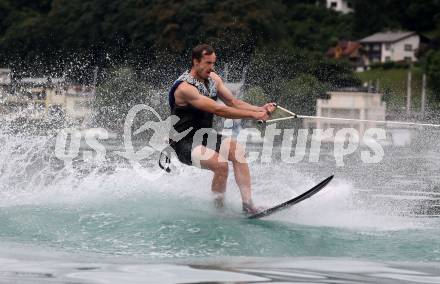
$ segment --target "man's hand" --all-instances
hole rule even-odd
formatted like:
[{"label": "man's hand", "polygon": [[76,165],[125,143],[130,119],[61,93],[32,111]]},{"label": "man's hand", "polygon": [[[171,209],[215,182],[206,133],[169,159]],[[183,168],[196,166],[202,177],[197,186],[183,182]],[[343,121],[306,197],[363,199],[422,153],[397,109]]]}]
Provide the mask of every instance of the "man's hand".
[{"label": "man's hand", "polygon": [[265,121],[269,119],[270,117],[270,112],[265,110],[261,110],[263,111],[254,112],[253,118],[258,121]]},{"label": "man's hand", "polygon": [[264,105],[263,104],[262,109],[269,112],[270,113],[274,112],[276,109],[276,103],[268,103]]},{"label": "man's hand", "polygon": [[269,119],[271,115],[271,113],[275,111],[276,107],[276,104],[274,103],[268,103],[261,107],[260,106],[261,111],[256,112],[253,118],[259,121],[265,121]]}]

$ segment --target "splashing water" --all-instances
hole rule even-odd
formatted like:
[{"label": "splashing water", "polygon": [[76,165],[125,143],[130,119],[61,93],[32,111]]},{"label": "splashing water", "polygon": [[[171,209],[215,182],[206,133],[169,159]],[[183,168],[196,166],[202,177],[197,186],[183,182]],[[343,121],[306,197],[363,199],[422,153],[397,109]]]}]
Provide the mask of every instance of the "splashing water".
[{"label": "splashing water", "polygon": [[[134,257],[143,261],[209,258],[218,259],[225,257],[332,257],[337,261],[348,258],[366,259],[372,261],[411,261],[434,262],[440,261],[439,221],[438,216],[439,179],[436,172],[440,164],[438,150],[435,145],[424,152],[398,148],[388,149],[384,161],[375,165],[360,165],[356,159],[347,162],[347,167],[338,168],[324,157],[320,163],[303,162],[289,165],[274,161],[270,164],[251,164],[254,199],[258,205],[270,206],[300,194],[330,174],[335,173],[336,179],[313,198],[263,220],[248,220],[242,217],[239,192],[230,169],[226,205],[222,211],[213,206],[210,184],[212,176],[210,172],[190,167],[180,166],[171,174],[154,181],[142,178],[157,170],[149,168],[134,171],[128,163],[109,154],[107,160],[100,164],[78,159],[70,169],[54,156],[55,137],[20,134],[14,136],[3,130],[0,134],[0,238],[3,251],[12,246],[42,249],[77,257],[83,262],[92,255],[102,261],[108,257]],[[401,158],[399,168],[395,164],[395,158]],[[419,169],[425,169],[423,177],[419,175]]]}]

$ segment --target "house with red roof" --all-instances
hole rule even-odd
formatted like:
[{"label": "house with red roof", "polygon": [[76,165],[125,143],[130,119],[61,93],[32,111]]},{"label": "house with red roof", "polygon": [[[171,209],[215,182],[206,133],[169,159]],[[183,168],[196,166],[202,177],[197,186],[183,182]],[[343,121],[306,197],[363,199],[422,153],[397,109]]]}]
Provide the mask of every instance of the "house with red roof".
[{"label": "house with red roof", "polygon": [[362,71],[366,70],[368,64],[368,59],[362,45],[356,41],[340,41],[336,46],[329,49],[326,54],[327,57],[337,59],[347,59],[352,65],[354,70],[358,72],[362,72]]}]

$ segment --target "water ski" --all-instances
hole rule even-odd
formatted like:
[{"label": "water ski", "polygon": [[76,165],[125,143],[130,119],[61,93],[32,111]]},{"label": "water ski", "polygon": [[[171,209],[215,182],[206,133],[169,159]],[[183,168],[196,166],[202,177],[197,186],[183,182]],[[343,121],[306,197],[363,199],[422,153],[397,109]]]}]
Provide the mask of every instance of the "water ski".
[{"label": "water ski", "polygon": [[332,180],[334,176],[332,175],[325,179],[315,186],[304,193],[296,197],[285,202],[275,206],[262,211],[253,215],[248,216],[249,219],[256,219],[268,216],[274,213],[287,208],[304,200],[312,196],[317,193],[322,189]]}]

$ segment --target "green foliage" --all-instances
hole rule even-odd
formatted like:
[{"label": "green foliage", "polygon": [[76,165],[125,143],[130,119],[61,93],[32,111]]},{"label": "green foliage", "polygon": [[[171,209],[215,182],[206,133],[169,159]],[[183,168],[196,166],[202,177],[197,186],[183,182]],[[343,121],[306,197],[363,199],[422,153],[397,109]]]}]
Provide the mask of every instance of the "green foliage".
[{"label": "green foliage", "polygon": [[356,33],[360,38],[376,32],[391,29],[397,29],[410,30],[419,32],[428,31],[435,29],[436,21],[440,16],[440,1],[436,0],[393,0],[369,1],[353,0],[355,10],[354,15],[354,24]]},{"label": "green foliage", "polygon": [[38,0],[34,1],[16,0],[0,0],[0,62],[6,64],[20,60],[26,65],[49,63],[62,70],[69,61],[67,58],[81,57],[91,61],[91,65],[106,66],[109,58],[115,63],[137,62],[147,65],[154,59],[154,54],[158,51],[165,51],[178,56],[186,55],[190,48],[199,42],[208,42],[214,45],[223,57],[236,60],[246,60],[255,48],[286,43],[291,46],[321,53],[338,40],[343,39],[351,39],[389,28],[400,28],[421,31],[433,31],[440,20],[440,2],[435,0],[425,1],[401,0],[365,1],[354,1],[355,13],[345,15],[325,8],[324,1],[302,0],[293,1],[277,0],[216,1],[206,0],[179,1],[175,0],[150,1],[124,0],[107,1],[101,0]]},{"label": "green foliage", "polygon": [[261,106],[265,104],[269,101],[269,99],[262,88],[260,87],[253,87],[248,90],[247,91],[244,96],[244,100],[249,103],[253,105]]},{"label": "green foliage", "polygon": [[9,1],[5,0],[0,0],[0,33],[2,34],[3,32],[7,27],[8,26],[7,21],[8,16],[11,12],[11,7]]},{"label": "green foliage", "polygon": [[[227,0],[223,1],[205,0],[180,1],[176,0],[145,1],[133,0],[37,0],[33,1],[19,0],[0,0],[0,66],[11,66],[16,71],[29,71],[74,74],[75,78],[84,76],[88,69],[96,66],[110,69],[117,65],[132,66],[155,86],[169,83],[188,63],[188,53],[193,46],[201,42],[211,43],[216,49],[219,59],[224,62],[237,62],[243,66],[250,65],[247,85],[260,86],[269,98],[275,98],[282,90],[283,84],[304,75],[309,75],[330,88],[358,85],[359,81],[354,76],[347,62],[323,59],[323,53],[340,39],[355,40],[375,32],[390,29],[403,29],[432,34],[440,45],[440,0],[411,0],[353,1],[355,12],[351,14],[338,13],[326,8],[324,0]],[[436,56],[431,55],[429,70],[436,70]]]},{"label": "green foliage", "polygon": [[[379,92],[384,93],[384,99],[387,104],[387,110],[398,110],[406,106],[407,83],[408,73],[409,70],[404,68],[393,68],[389,69],[381,68],[377,68],[357,74],[357,75],[364,83],[368,83],[374,86],[379,86]],[[412,82],[411,86],[412,90],[412,103],[415,108],[420,107],[421,96],[422,76],[423,72],[420,68],[414,67],[412,69]]]},{"label": "green foliage", "polygon": [[247,84],[252,86],[256,85],[262,87],[267,94],[273,99],[273,95],[280,91],[280,82],[293,78],[298,75],[301,71],[305,70],[308,61],[305,53],[298,49],[292,48],[287,45],[281,46],[270,46],[258,49],[252,54],[249,66],[249,69],[247,77]]},{"label": "green foliage", "polygon": [[[19,58],[28,65],[32,64],[36,57],[34,53],[52,60],[55,53],[59,53],[56,60],[63,62],[65,57],[85,57],[92,61],[94,65],[105,66],[109,57],[114,63],[135,62],[146,62],[154,60],[154,53],[165,51],[176,56],[185,55],[191,47],[200,42],[212,43],[223,56],[242,58],[257,44],[280,39],[283,35],[280,31],[283,23],[279,20],[284,10],[280,1],[260,0],[236,1],[229,0],[225,1],[202,0],[186,1],[175,1],[171,0],[159,1],[118,0],[109,2],[101,0],[63,0],[41,1],[41,5],[30,5],[26,8],[17,8],[5,0],[0,1],[0,15],[5,14],[7,19],[0,23],[4,28],[0,30],[0,58],[4,61],[15,61]],[[23,28],[30,21],[26,19],[32,19],[32,30]],[[50,9],[43,9],[43,3],[50,2]],[[11,59],[10,52],[17,51],[17,57]],[[37,39],[44,35],[40,44],[33,38],[34,33]],[[35,21],[36,14],[42,16],[42,21]],[[16,43],[24,41],[30,44],[16,46]],[[8,25],[2,22],[13,23]],[[33,44],[36,48],[30,49]]]},{"label": "green foliage", "polygon": [[294,110],[298,113],[305,115],[314,115],[316,112],[316,100],[329,88],[325,84],[316,79],[314,76],[307,74],[301,74],[301,75],[291,80],[286,81],[281,85],[281,89],[278,98],[277,102],[286,108]]},{"label": "green foliage", "polygon": [[[159,92],[154,90],[141,80],[140,80],[132,69],[125,67],[115,69],[107,73],[101,85],[97,89],[94,104],[96,111],[95,123],[100,126],[121,131],[127,114],[131,108],[138,104],[147,104],[160,112],[162,119],[167,115],[166,111],[167,107],[166,96]],[[138,126],[148,118],[155,119],[151,114],[144,114],[137,117],[139,118],[133,123]]]},{"label": "green foliage", "polygon": [[344,14],[328,9],[323,9],[322,6],[301,4],[299,5],[291,4],[287,5],[286,18],[286,24],[285,29],[288,34],[287,38],[290,45],[302,48],[324,52],[331,46],[335,44],[342,39],[352,39],[354,27],[353,24],[353,14]]},{"label": "green foliage", "polygon": [[157,48],[164,49],[180,54],[186,52],[188,48],[202,41],[213,44],[226,55],[231,56],[238,52],[245,52],[257,41],[262,42],[279,38],[278,31],[280,27],[279,17],[283,11],[283,7],[279,1],[262,0],[232,1],[233,0],[219,1],[197,0],[199,1],[164,1],[158,2],[151,6],[146,17],[153,27],[151,31],[152,45]]},{"label": "green foliage", "polygon": [[186,56],[190,48],[201,41],[213,44],[221,57],[233,61],[247,60],[251,52],[257,47],[262,47],[272,43],[286,42],[290,45],[308,49],[323,51],[341,35],[348,37],[350,33],[349,16],[341,15],[309,1],[254,0],[238,1],[228,0],[224,1],[204,0],[182,1],[171,0],[155,1],[120,0],[108,2],[101,0],[39,0],[28,4],[24,1],[0,0],[0,15],[6,15],[0,18],[0,61],[7,63],[21,61],[25,65],[34,65],[39,70],[40,61],[63,70],[71,58],[80,58],[96,66],[107,67],[110,59],[114,64],[132,62],[144,65],[151,65],[157,52],[166,52],[176,57]]},{"label": "green foliage", "polygon": [[432,89],[434,96],[437,100],[440,100],[440,50],[434,50],[436,51],[432,51],[427,55],[425,68],[427,73],[428,79],[428,83],[429,85]]},{"label": "green foliage", "polygon": [[[276,47],[272,46],[256,50],[251,57],[247,79],[247,84],[251,86],[260,86],[268,95],[271,100],[277,101],[280,93],[284,87],[285,83],[301,76],[300,78],[313,78],[329,88],[337,88],[351,86],[356,86],[360,84],[360,80],[355,77],[348,63],[343,61],[325,59],[318,53],[307,52],[300,49],[290,47],[287,45],[282,45]],[[309,75],[304,77],[303,75]]]},{"label": "green foliage", "polygon": [[315,76],[319,81],[327,83],[333,89],[338,88],[351,87],[355,87],[359,86],[361,82],[357,79],[355,75],[352,71],[349,62],[341,60],[327,59],[320,57],[315,57],[315,60],[308,65],[309,69],[308,73]]},{"label": "green foliage", "polygon": [[393,69],[397,69],[401,68],[402,69],[406,69],[410,68],[411,64],[407,62],[396,62],[391,61],[383,63],[379,62],[376,62],[370,65],[371,69],[382,69],[386,70]]}]

